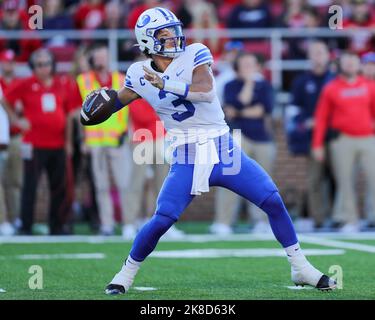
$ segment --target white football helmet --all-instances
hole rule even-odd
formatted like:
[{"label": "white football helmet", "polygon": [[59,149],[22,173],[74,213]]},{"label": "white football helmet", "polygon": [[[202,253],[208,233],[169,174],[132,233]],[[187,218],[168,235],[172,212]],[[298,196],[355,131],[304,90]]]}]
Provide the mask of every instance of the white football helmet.
[{"label": "white football helmet", "polygon": [[[165,8],[156,7],[144,11],[138,18],[135,28],[135,34],[139,47],[142,52],[146,51],[151,54],[175,58],[176,57],[185,50],[185,37],[182,31],[182,23],[171,11]],[[174,36],[172,37],[157,39],[157,32],[163,29],[168,29]],[[167,40],[170,45],[170,43],[174,44],[174,48],[165,48],[165,43]]]}]

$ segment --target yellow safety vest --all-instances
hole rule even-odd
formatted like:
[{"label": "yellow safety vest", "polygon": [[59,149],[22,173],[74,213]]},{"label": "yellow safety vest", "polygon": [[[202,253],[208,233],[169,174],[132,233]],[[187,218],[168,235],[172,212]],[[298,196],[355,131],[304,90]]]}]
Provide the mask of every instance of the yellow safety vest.
[{"label": "yellow safety vest", "polygon": [[[127,130],[128,124],[128,108],[124,108],[115,113],[108,119],[104,122],[100,124],[92,126],[85,126],[85,144],[92,147],[115,147],[119,146],[120,139]],[[97,80],[94,72],[86,72],[78,75],[77,80],[78,85],[82,99],[84,100],[88,94],[94,90],[99,89],[100,85]],[[118,72],[112,72],[112,88],[115,90],[119,90],[124,84],[125,76]]]}]

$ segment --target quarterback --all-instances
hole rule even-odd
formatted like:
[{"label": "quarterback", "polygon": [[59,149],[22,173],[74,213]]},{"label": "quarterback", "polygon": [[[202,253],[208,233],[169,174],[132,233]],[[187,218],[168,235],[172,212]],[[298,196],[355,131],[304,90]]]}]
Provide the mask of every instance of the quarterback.
[{"label": "quarterback", "polygon": [[[195,196],[208,191],[210,186],[219,186],[227,188],[257,205],[267,214],[273,233],[286,252],[286,256],[291,265],[291,279],[297,285],[309,285],[324,291],[336,288],[336,282],[315,268],[305,257],[301,249],[291,220],[276,186],[270,177],[257,163],[242,152],[240,146],[234,142],[224,119],[224,114],[215,90],[215,82],[211,69],[213,59],[209,49],[201,43],[196,43],[186,46],[181,23],[177,17],[168,9],[157,7],[145,11],[141,14],[135,27],[135,34],[139,48],[149,59],[133,63],[128,69],[124,86],[119,92],[103,88],[93,92],[86,98],[81,110],[81,123],[85,125],[93,125],[103,121],[135,99],[144,98],[155,110],[163,122],[168,134],[173,137],[175,147],[173,155],[177,160],[173,162],[159,194],[155,213],[146,225],[140,230],[135,239],[132,248],[121,269],[104,289],[107,294],[123,294],[129,290],[142,263],[153,250],[162,236],[177,220]],[[232,164],[228,160],[228,156],[234,158],[238,155],[240,165],[231,171]]]}]

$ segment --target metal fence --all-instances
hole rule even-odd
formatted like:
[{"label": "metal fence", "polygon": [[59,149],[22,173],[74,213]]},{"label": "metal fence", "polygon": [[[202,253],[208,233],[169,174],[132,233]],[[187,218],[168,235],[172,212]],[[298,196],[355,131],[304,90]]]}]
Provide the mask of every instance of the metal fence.
[{"label": "metal fence", "polygon": [[[282,55],[283,49],[283,41],[288,39],[307,38],[350,38],[359,34],[370,34],[375,35],[375,28],[338,29],[334,30],[326,28],[304,29],[276,28],[265,28],[261,29],[188,29],[184,31],[188,39],[197,37],[205,39],[212,38],[235,39],[262,39],[270,41],[270,60],[266,63],[266,67],[270,69],[272,86],[278,91],[283,87],[283,83],[282,72],[286,70],[303,70],[309,68],[308,61],[304,60],[285,60]],[[120,29],[118,30],[51,30],[21,31],[8,31],[0,30],[0,39],[8,39],[37,38],[47,40],[57,36],[73,40],[107,40],[110,51],[110,66],[113,70],[119,68],[124,69],[132,62],[126,61],[119,61],[118,56],[118,40],[135,38],[133,30]]]}]

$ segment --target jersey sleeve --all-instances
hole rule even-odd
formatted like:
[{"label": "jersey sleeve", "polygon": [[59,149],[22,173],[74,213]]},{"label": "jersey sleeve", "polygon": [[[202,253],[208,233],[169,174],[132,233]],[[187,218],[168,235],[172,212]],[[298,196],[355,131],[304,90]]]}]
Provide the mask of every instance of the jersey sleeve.
[{"label": "jersey sleeve", "polygon": [[132,64],[128,69],[125,76],[125,81],[124,86],[129,89],[135,92],[139,95],[140,95],[138,86],[137,85],[137,81],[139,77],[138,75],[137,77],[137,69],[135,64]]},{"label": "jersey sleeve", "polygon": [[208,64],[210,66],[212,65],[214,61],[211,53],[208,47],[200,43],[197,43],[193,45],[192,55],[193,57],[193,69],[194,69],[199,66],[204,64]]}]

